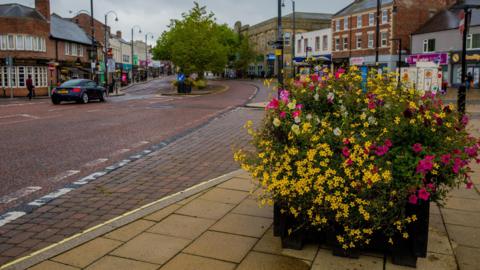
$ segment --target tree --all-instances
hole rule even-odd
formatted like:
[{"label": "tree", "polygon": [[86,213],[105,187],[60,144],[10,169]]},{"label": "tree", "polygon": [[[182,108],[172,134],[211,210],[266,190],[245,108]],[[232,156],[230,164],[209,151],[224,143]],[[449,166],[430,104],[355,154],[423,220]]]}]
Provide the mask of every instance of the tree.
[{"label": "tree", "polygon": [[237,57],[235,63],[235,68],[244,72],[246,72],[247,71],[250,64],[256,61],[257,55],[253,49],[250,42],[248,38],[240,35],[240,39],[237,50]]}]

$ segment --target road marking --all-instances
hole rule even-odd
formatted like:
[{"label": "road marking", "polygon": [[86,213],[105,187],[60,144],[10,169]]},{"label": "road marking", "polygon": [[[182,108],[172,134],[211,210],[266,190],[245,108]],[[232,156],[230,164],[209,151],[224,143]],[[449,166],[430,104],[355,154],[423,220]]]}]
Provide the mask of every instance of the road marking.
[{"label": "road marking", "polygon": [[100,109],[96,109],[92,110],[89,110],[86,112],[91,113],[101,111]]},{"label": "road marking", "polygon": [[22,216],[27,215],[25,214],[27,213],[18,211],[19,212],[9,212],[1,216],[0,217],[0,227],[1,227],[6,224],[21,217]]},{"label": "road marking", "polygon": [[127,160],[123,160],[120,162],[111,166],[104,168],[109,171],[110,171],[118,169],[122,167],[131,162],[131,160],[125,159]]},{"label": "road marking", "polygon": [[19,199],[35,192],[43,188],[36,186],[32,186],[30,187],[26,187],[7,195],[0,197],[0,204],[7,204],[11,202]]},{"label": "road marking", "polygon": [[77,170],[69,170],[67,171],[62,173],[50,179],[50,181],[58,182],[69,177],[79,173],[81,172]]},{"label": "road marking", "polygon": [[79,180],[73,183],[73,184],[78,185],[84,185],[103,176],[107,174],[106,172],[96,172]]},{"label": "road marking", "polygon": [[41,198],[29,203],[28,205],[31,206],[40,206],[44,205],[49,202],[72,191],[73,190],[75,190],[71,188],[63,188],[51,193],[46,195],[42,197]]},{"label": "road marking", "polygon": [[84,167],[93,167],[105,162],[109,160],[106,158],[99,158],[101,159],[94,160],[89,162],[84,165]]},{"label": "road marking", "polygon": [[39,117],[28,114],[12,114],[14,115],[10,115],[0,116],[0,119],[12,118],[17,117],[21,117],[35,119],[40,119]]},{"label": "road marking", "polygon": [[10,104],[0,105],[0,107],[11,107],[18,106],[33,105],[40,104],[44,104],[47,102],[37,102],[33,103],[33,102],[31,103],[16,103]]}]

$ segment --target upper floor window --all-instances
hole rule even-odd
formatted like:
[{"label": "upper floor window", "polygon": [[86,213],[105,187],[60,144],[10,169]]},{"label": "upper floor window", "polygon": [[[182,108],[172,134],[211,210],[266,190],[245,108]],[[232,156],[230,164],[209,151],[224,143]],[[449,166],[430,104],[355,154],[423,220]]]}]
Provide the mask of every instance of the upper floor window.
[{"label": "upper floor window", "polygon": [[388,10],[383,10],[382,13],[382,24],[387,24],[388,22]]},{"label": "upper floor window", "polygon": [[476,34],[469,34],[467,37],[467,49],[479,49],[480,47],[480,33]]},{"label": "upper floor window", "polygon": [[348,17],[345,17],[344,20],[344,30],[347,30],[349,27],[349,22]]},{"label": "upper floor window", "polygon": [[387,47],[388,45],[388,32],[382,32],[381,35],[381,47]]},{"label": "upper floor window", "polygon": [[435,50],[435,39],[426,39],[425,41],[424,39],[423,46],[423,52],[434,52]]},{"label": "upper floor window", "polygon": [[356,47],[357,49],[361,49],[362,47],[362,36],[360,35],[359,34],[356,38]]},{"label": "upper floor window", "polygon": [[336,26],[335,27],[336,31],[340,31],[341,30],[340,27],[340,20],[336,20],[335,23],[336,21]]},{"label": "upper floor window", "polygon": [[369,13],[369,26],[373,26],[375,23],[375,18],[374,13]]},{"label": "upper floor window", "polygon": [[8,50],[35,51],[46,52],[46,43],[45,38],[26,35],[18,34],[9,34],[5,35],[0,35],[0,50]]},{"label": "upper floor window", "polygon": [[344,50],[348,50],[348,39],[349,38],[345,37],[343,39],[343,48]]},{"label": "upper floor window", "polygon": [[336,38],[335,41],[335,49],[336,51],[340,51],[341,49],[340,38]]},{"label": "upper floor window", "polygon": [[362,28],[363,25],[362,20],[362,15],[358,15],[357,18],[357,28]]},{"label": "upper floor window", "polygon": [[25,46],[24,48],[25,43],[24,40],[24,36],[22,35],[16,35],[16,49],[19,50],[24,50]]},{"label": "upper floor window", "polygon": [[324,51],[327,51],[328,49],[328,36],[326,35],[323,36],[322,46]]},{"label": "upper floor window", "polygon": [[368,36],[368,48],[373,48],[374,46],[374,35],[373,33],[369,33]]},{"label": "upper floor window", "polygon": [[315,51],[319,51],[321,50],[320,45],[320,37],[318,36],[316,37],[315,38]]}]

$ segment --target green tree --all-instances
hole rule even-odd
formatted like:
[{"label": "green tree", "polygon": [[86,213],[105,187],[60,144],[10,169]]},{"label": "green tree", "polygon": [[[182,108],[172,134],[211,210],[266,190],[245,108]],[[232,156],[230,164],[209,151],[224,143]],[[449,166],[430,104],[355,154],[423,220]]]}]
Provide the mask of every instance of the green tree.
[{"label": "green tree", "polygon": [[248,38],[240,35],[239,41],[237,49],[237,55],[235,63],[235,68],[244,72],[246,72],[247,71],[250,64],[255,62],[257,57],[257,55],[255,51],[254,51]]}]

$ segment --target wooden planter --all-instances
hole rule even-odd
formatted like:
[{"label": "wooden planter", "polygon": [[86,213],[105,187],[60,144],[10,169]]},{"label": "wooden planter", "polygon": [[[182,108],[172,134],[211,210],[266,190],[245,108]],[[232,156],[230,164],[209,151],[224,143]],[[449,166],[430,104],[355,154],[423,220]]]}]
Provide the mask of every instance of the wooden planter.
[{"label": "wooden planter", "polygon": [[[312,243],[325,244],[333,249],[332,255],[353,258],[359,258],[359,251],[378,252],[391,255],[393,264],[411,267],[416,267],[418,257],[425,258],[427,254],[428,237],[429,227],[429,218],[430,202],[421,202],[417,205],[406,204],[406,216],[416,215],[418,220],[407,226],[409,238],[405,239],[400,235],[395,236],[394,245],[387,244],[388,240],[384,235],[374,235],[369,246],[364,247],[360,250],[351,250],[345,251],[337,243],[335,230],[334,226],[327,231],[319,231],[313,228],[307,226],[307,222],[300,221],[287,213],[281,213],[281,203],[274,203],[274,235],[282,239],[282,248],[301,250],[306,243]],[[288,232],[289,229],[293,229],[290,235]]]}]

